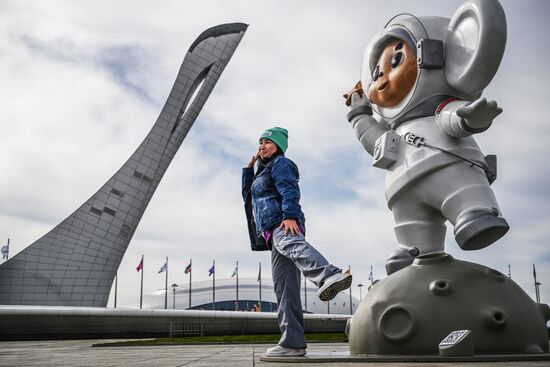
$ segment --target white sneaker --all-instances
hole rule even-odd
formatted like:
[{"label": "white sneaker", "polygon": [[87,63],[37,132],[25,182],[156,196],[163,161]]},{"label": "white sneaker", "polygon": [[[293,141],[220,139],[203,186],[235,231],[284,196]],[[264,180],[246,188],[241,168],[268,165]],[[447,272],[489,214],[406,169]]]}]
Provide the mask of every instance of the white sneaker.
[{"label": "white sneaker", "polygon": [[319,289],[317,293],[320,300],[325,301],[329,301],[333,299],[339,292],[344,290],[350,287],[352,282],[352,276],[349,269],[344,272],[337,273],[327,278]]},{"label": "white sneaker", "polygon": [[284,357],[299,356],[303,356],[306,354],[306,350],[303,348],[288,348],[277,345],[277,346],[267,349],[266,354],[266,356],[271,357]]}]

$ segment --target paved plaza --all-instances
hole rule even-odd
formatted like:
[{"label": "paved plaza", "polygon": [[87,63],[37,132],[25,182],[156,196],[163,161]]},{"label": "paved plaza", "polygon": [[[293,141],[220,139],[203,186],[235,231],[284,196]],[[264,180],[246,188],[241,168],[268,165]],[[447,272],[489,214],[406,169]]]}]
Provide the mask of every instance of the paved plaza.
[{"label": "paved plaza", "polygon": [[[207,345],[182,345],[139,347],[91,347],[96,343],[112,342],[112,340],[71,340],[69,341],[34,341],[0,342],[0,366],[151,366],[161,366],[165,367],[180,366],[221,366],[225,367],[264,366],[298,366],[317,365],[320,363],[277,363],[260,361],[260,357],[268,346],[263,344],[229,344]],[[386,367],[423,366],[436,367],[440,366],[451,367],[464,366],[464,363],[342,363],[323,363],[322,366],[382,366]],[[311,343],[307,352],[314,353],[343,352],[347,351],[347,344],[341,343]],[[549,366],[549,361],[534,362],[470,363],[474,367],[503,366],[517,367],[530,366]]]}]

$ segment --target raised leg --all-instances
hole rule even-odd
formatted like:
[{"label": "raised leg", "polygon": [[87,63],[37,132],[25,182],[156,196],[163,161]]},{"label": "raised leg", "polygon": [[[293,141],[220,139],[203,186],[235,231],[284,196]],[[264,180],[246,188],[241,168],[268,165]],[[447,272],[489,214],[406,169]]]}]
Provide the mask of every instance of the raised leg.
[{"label": "raised leg", "polygon": [[285,236],[283,230],[276,228],[273,233],[273,246],[278,252],[292,261],[299,270],[306,278],[319,287],[322,286],[325,279],[337,273],[341,272],[341,269],[336,267],[328,262],[325,257],[310,244],[306,241],[304,236],[300,234],[296,236]]}]

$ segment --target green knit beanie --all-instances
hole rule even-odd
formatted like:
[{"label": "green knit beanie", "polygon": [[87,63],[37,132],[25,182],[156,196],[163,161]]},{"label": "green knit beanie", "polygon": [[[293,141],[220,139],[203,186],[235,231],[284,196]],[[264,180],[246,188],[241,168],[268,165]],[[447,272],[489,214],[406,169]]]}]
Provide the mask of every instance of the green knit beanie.
[{"label": "green knit beanie", "polygon": [[265,131],[261,136],[260,139],[267,139],[273,141],[282,151],[284,153],[286,152],[288,145],[288,132],[286,129],[279,127],[275,127]]}]

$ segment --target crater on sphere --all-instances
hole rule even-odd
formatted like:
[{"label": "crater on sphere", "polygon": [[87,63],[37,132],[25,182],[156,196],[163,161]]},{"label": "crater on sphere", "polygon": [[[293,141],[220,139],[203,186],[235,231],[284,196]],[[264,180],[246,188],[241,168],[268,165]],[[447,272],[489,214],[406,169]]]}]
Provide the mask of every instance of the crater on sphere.
[{"label": "crater on sphere", "polygon": [[405,307],[397,305],[388,308],[382,315],[380,319],[380,329],[385,337],[391,342],[396,343],[403,343],[410,339],[415,334],[415,323],[411,314]]}]

